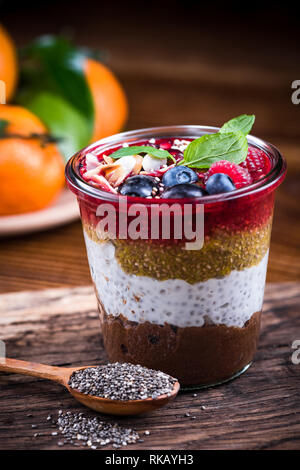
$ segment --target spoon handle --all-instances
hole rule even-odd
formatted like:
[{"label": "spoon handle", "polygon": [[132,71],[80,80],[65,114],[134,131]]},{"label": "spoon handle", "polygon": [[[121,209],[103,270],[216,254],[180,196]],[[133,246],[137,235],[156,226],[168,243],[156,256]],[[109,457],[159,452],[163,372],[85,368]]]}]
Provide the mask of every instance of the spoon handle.
[{"label": "spoon handle", "polygon": [[28,362],[9,358],[0,358],[0,371],[16,373],[31,376],[42,378],[58,382],[64,384],[67,380],[70,375],[70,369],[66,368],[46,365],[32,362]]}]

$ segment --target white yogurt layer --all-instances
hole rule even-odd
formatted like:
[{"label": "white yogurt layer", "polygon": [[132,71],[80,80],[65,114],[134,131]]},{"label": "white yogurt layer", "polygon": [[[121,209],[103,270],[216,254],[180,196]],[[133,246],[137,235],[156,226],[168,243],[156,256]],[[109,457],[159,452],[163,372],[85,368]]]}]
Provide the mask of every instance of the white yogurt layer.
[{"label": "white yogurt layer", "polygon": [[124,272],[115,256],[115,246],[110,242],[95,243],[85,232],[87,252],[93,280],[99,296],[107,313],[114,316],[122,315],[131,321],[141,323],[147,321],[157,324],[163,325],[165,322],[179,327],[194,326],[201,326],[208,321],[214,324],[223,324],[229,326],[243,327],[253,314],[262,308],[268,257],[268,252],[258,265],[239,271],[234,270],[228,275],[221,278],[214,278],[192,285],[181,279],[158,280],[150,277],[133,275]]}]

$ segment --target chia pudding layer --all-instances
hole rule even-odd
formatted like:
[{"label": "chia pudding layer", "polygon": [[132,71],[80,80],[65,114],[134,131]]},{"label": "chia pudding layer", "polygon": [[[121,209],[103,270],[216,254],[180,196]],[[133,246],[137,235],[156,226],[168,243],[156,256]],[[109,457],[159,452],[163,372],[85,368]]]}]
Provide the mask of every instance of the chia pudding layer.
[{"label": "chia pudding layer", "polygon": [[[104,345],[110,361],[132,363],[159,370],[176,377],[183,387],[210,386],[230,379],[246,369],[252,362],[257,346],[268,259],[274,200],[274,188],[261,183],[275,164],[274,155],[255,147],[255,138],[249,138],[248,160],[238,164],[215,162],[216,178],[213,165],[208,169],[187,169],[184,177],[191,177],[191,193],[198,196],[175,200],[180,206],[189,201],[193,208],[203,203],[204,211],[203,247],[197,250],[185,249],[186,238],[177,239],[171,231],[170,239],[164,239],[160,231],[158,239],[122,237],[117,223],[115,236],[100,231],[98,208],[109,202],[119,215],[119,195],[128,195],[128,214],[132,203],[142,204],[146,212],[142,224],[151,224],[150,207],[161,200],[171,206],[173,197],[164,198],[164,194],[189,195],[189,185],[182,184],[166,187],[171,182],[164,175],[171,171],[181,175],[185,171],[180,169],[185,150],[197,135],[182,133],[173,129],[170,135],[157,129],[155,133],[124,134],[103,146],[93,146],[74,158],[76,162],[76,181],[69,184],[78,196],[85,241],[90,268],[98,303]],[[158,150],[168,150],[174,160],[166,158],[159,164],[144,150],[150,146]],[[210,183],[214,178],[214,184],[229,188],[225,195],[208,193]],[[140,155],[134,155],[135,160],[130,161],[130,146],[143,148]],[[152,193],[146,197],[150,182],[144,176],[152,178]],[[116,153],[123,163],[114,164],[112,160]],[[140,196],[130,194],[125,191],[136,191]]]}]

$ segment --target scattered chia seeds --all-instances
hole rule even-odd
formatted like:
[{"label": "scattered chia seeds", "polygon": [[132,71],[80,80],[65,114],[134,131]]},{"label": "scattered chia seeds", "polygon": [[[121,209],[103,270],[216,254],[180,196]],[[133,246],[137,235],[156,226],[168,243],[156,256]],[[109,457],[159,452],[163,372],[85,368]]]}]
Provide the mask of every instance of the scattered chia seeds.
[{"label": "scattered chia seeds", "polygon": [[135,431],[129,428],[124,428],[116,424],[112,424],[108,422],[101,421],[99,418],[86,416],[82,413],[64,412],[59,409],[57,424],[61,433],[64,437],[64,440],[61,440],[56,443],[60,446],[67,444],[86,446],[94,450],[95,450],[99,447],[110,445],[117,448],[130,444],[135,443],[139,440],[139,434]]},{"label": "scattered chia seeds", "polygon": [[75,371],[71,376],[69,382],[70,387],[77,390],[82,393],[94,396],[123,401],[143,399],[150,398],[154,399],[164,394],[171,395],[176,379],[162,372],[146,368],[139,365],[135,365],[127,363],[115,363]]}]

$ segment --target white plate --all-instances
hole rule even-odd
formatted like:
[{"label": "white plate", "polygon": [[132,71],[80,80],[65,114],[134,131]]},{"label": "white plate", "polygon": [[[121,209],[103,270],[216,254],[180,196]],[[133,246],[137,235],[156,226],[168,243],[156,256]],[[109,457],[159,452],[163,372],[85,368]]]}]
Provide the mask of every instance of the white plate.
[{"label": "white plate", "polygon": [[56,226],[62,225],[77,219],[80,215],[77,200],[73,193],[67,189],[64,189],[56,201],[50,206],[42,210],[23,214],[8,216],[0,216],[0,236],[6,236],[24,234],[43,230],[55,227]]}]

